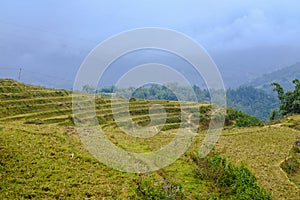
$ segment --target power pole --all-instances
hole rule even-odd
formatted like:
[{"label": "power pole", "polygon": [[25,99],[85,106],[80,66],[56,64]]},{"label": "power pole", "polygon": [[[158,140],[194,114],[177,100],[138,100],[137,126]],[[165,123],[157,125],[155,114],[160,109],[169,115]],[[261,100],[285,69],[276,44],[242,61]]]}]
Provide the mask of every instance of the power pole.
[{"label": "power pole", "polygon": [[22,68],[20,68],[19,71],[18,79],[20,82],[21,76]]}]

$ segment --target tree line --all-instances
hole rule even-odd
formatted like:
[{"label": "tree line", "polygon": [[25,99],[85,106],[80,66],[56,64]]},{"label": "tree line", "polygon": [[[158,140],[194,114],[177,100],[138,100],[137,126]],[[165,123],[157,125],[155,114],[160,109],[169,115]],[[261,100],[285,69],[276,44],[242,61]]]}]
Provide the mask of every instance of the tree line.
[{"label": "tree line", "polygon": [[[120,96],[128,99],[132,98],[152,100],[175,100],[173,101],[181,100],[190,101],[205,102],[210,103],[210,94],[208,90],[195,85],[191,87],[181,85],[174,83],[170,84],[164,85],[151,84],[143,87],[137,88],[131,87],[123,88],[119,88],[115,86],[110,86],[97,89],[87,85],[83,87],[83,91],[87,93],[94,93],[99,94],[103,96]],[[268,93],[263,90],[255,88],[251,86],[242,86],[235,89],[228,89],[226,92],[227,106],[243,112],[249,115],[253,116],[262,120],[268,120],[271,112],[279,106],[279,102],[275,94]]]}]

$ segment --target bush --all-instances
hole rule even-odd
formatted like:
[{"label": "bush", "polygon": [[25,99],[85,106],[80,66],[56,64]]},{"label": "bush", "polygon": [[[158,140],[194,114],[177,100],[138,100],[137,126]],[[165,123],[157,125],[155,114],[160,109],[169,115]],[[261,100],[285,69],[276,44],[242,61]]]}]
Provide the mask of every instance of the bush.
[{"label": "bush", "polygon": [[201,114],[207,114],[210,110],[211,112],[211,105],[207,106],[200,106],[199,110]]},{"label": "bush", "polygon": [[243,127],[258,126],[263,125],[263,122],[260,120],[256,118],[245,114],[239,111],[237,111],[231,108],[228,108],[227,110],[227,114],[225,120],[225,125],[231,125],[235,120],[235,126],[238,127]]},{"label": "bush", "polygon": [[198,158],[197,161],[198,167],[196,170],[197,177],[203,180],[208,180],[212,182],[218,189],[218,194],[214,193],[210,199],[252,199],[271,199],[271,195],[262,189],[258,184],[256,178],[247,167],[243,164],[236,166],[226,161],[226,159],[221,157],[217,155],[213,155],[215,156],[203,159]]},{"label": "bush", "polygon": [[298,160],[296,158],[292,157],[293,158],[290,158],[286,160],[281,164],[281,168],[288,174],[291,175],[298,174],[298,173],[300,170],[300,164]]},{"label": "bush", "polygon": [[166,199],[182,199],[184,196],[182,192],[182,187],[179,183],[169,182],[165,180],[162,182],[156,182],[151,179],[152,178],[144,177],[140,176],[140,178],[136,180],[135,179],[136,187],[135,191],[138,198],[139,199],[151,199],[155,200]]},{"label": "bush", "polygon": [[278,112],[280,111],[274,110],[273,109],[269,117],[270,121],[276,120],[282,118],[281,114]]}]

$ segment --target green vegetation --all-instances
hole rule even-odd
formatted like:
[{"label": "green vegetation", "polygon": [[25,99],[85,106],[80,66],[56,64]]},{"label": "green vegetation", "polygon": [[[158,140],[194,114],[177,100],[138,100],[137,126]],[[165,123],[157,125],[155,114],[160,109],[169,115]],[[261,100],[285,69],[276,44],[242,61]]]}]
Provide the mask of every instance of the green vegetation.
[{"label": "green vegetation", "polygon": [[[193,184],[200,185],[200,183],[204,183],[209,189],[209,193],[206,197],[203,193],[202,199],[250,199],[271,199],[271,195],[260,187],[255,177],[247,167],[243,164],[236,166],[229,162],[225,159],[215,154],[203,159],[196,156],[188,155],[194,161],[191,163],[195,169],[189,173],[193,176]],[[188,199],[186,195],[187,189],[186,184],[181,184],[177,182],[170,182],[164,179],[159,182],[159,180],[155,180],[153,175],[139,175],[139,178],[134,181],[136,184],[136,193],[139,198],[146,199]],[[177,181],[184,182],[184,177],[177,177]],[[168,168],[165,172],[161,171],[158,173],[165,173],[168,177]],[[190,196],[190,198],[198,198],[202,195],[198,194],[198,196]]]},{"label": "green vegetation", "polygon": [[[187,101],[208,102],[210,101],[210,95],[207,89],[202,89],[195,85],[191,88],[186,86],[182,86],[175,84],[168,84],[164,86],[156,85],[150,85],[143,87],[137,89],[132,87],[128,88],[105,87],[99,90],[94,89],[90,86],[84,86],[83,91],[88,93],[92,93],[96,91],[96,93],[106,96],[111,96],[115,94],[129,98],[155,100],[174,100],[183,99]],[[244,86],[234,89],[228,89],[226,92],[227,102],[228,106],[245,113],[251,116],[253,116],[262,120],[268,120],[270,115],[271,111],[277,108],[279,103],[275,95],[268,93],[263,90],[248,86]],[[175,93],[181,95],[176,97]]]},{"label": "green vegetation", "polygon": [[290,115],[292,116],[288,116],[282,119],[278,120],[282,126],[288,127],[296,130],[300,131],[300,115]]},{"label": "green vegetation", "polygon": [[300,147],[295,145],[294,145],[290,152],[289,157],[283,161],[280,165],[280,166],[286,173],[289,179],[299,187],[300,187]]},{"label": "green vegetation", "polygon": [[251,116],[253,116],[262,120],[268,120],[270,115],[271,111],[277,108],[279,103],[275,95],[271,94],[268,93],[260,89],[257,89],[253,87],[249,86],[241,86],[241,87],[234,89],[228,89],[226,94],[227,96],[227,102],[228,106],[247,114]]},{"label": "green vegetation", "polygon": [[153,177],[148,177],[144,175],[145,176],[140,176],[139,179],[135,180],[136,186],[136,194],[139,199],[151,199],[155,200],[162,199],[185,199],[185,197],[182,191],[182,186],[177,183],[170,183],[164,180],[163,183],[155,182],[155,178],[154,180]]},{"label": "green vegetation", "polygon": [[224,131],[216,146],[215,152],[227,158],[226,159],[236,165],[240,165],[242,163],[246,164],[247,166],[255,175],[259,184],[267,191],[271,192],[273,199],[298,199],[299,197],[300,188],[295,185],[288,179],[286,174],[282,170],[280,166],[290,155],[291,148],[295,142],[295,138],[300,138],[300,131],[292,129],[282,124],[275,124],[271,125],[267,125],[263,127],[252,127],[228,129]]},{"label": "green vegetation", "polygon": [[243,163],[239,166],[233,165],[224,158],[217,155],[203,159],[197,159],[197,163],[200,167],[196,169],[196,176],[202,180],[209,180],[219,189],[217,193],[212,193],[212,199],[250,199],[248,200],[257,199],[271,199],[271,195],[267,193],[259,186],[255,177],[247,167]]},{"label": "green vegetation", "polygon": [[235,110],[231,108],[228,108],[227,110],[227,114],[225,120],[226,120],[225,123],[227,125],[233,125],[232,122],[234,122],[235,127],[246,127],[255,126],[259,126],[263,125],[263,122],[260,120],[256,118],[245,114],[240,111]]},{"label": "green vegetation", "polygon": [[103,88],[98,90],[94,89],[90,86],[84,86],[83,91],[90,93],[93,91],[98,94],[105,96],[112,96],[112,94],[117,94],[118,96],[122,96],[129,99],[130,98],[142,99],[153,100],[174,100],[195,101],[200,102],[207,101],[210,99],[208,90],[202,89],[195,85],[191,87],[186,86],[182,86],[175,83],[169,83],[171,84],[161,85],[151,84],[143,87],[137,88],[130,87],[128,88],[118,88],[114,86],[108,87]]},{"label": "green vegetation", "polygon": [[278,120],[279,119],[282,117],[280,113],[278,112],[280,111],[274,110],[273,109],[269,117],[270,121]]},{"label": "green vegetation", "polygon": [[292,178],[290,179],[294,179],[291,177],[296,176],[299,174],[300,167],[300,164],[297,158],[295,157],[291,157],[281,164],[282,169]]},{"label": "green vegetation", "polygon": [[282,115],[293,114],[299,114],[300,112],[300,82],[298,79],[294,79],[292,83],[296,86],[295,87],[294,91],[287,91],[285,92],[281,85],[275,82],[274,81],[271,85],[275,87],[276,88],[272,89],[278,93],[278,98],[280,101],[280,111]]},{"label": "green vegetation", "polygon": [[[294,199],[299,190],[280,174],[276,166],[288,156],[290,144],[294,143],[295,136],[300,136],[298,129],[291,129],[292,122],[284,122],[284,127],[263,126],[262,121],[230,108],[226,117],[226,128],[215,149],[216,156],[212,155],[204,159],[200,159],[198,151],[206,135],[206,131],[212,111],[211,105],[188,102],[182,102],[183,107],[193,110],[200,110],[194,114],[200,119],[198,133],[190,148],[182,157],[172,164],[155,172],[143,174],[136,174],[120,172],[104,165],[94,158],[83,146],[76,132],[72,115],[71,92],[62,90],[56,90],[22,84],[12,80],[0,79],[1,96],[0,111],[0,199],[123,199],[237,199],[241,198],[262,199],[270,199],[271,193],[275,200],[283,196]],[[147,152],[157,150],[169,143],[174,137],[180,123],[184,125],[188,121],[182,121],[179,101],[150,100],[130,99],[129,110],[133,121],[141,125],[148,125],[150,121],[149,108],[156,104],[162,105],[166,109],[167,118],[162,131],[150,138],[137,138],[127,135],[117,126],[112,114],[110,98],[96,95],[95,106],[97,117],[101,127],[108,139],[117,146],[125,150],[133,152]],[[81,120],[90,120],[90,115],[85,110],[81,110]],[[116,106],[116,112],[122,112],[121,105],[116,98],[113,102]],[[159,114],[154,111],[151,116],[160,118]],[[293,118],[295,123],[300,123],[300,119]],[[80,98],[84,94],[77,93],[76,97]],[[85,101],[87,105],[91,105],[89,101]],[[269,178],[276,176],[276,180]],[[241,161],[246,164],[241,165]]]},{"label": "green vegetation", "polygon": [[[296,136],[297,139],[294,143],[291,148],[288,156],[280,165],[280,166],[286,173],[289,179],[299,187],[300,187],[300,147],[296,145],[296,141],[300,140],[300,136]],[[280,120],[281,127],[282,126],[287,127],[300,131],[300,116],[298,115],[292,115]]]}]

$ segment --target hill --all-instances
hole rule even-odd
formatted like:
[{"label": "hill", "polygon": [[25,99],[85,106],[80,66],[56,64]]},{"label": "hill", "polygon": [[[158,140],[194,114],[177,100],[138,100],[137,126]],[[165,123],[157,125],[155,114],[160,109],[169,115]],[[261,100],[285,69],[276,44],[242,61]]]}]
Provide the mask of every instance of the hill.
[{"label": "hill", "polygon": [[234,89],[228,89],[226,93],[227,101],[227,106],[243,112],[251,116],[253,116],[262,120],[268,121],[269,119],[270,114],[273,110],[277,110],[279,106],[279,102],[276,96],[265,91],[261,89],[254,88],[253,86],[241,86],[241,87]]},{"label": "hill", "polygon": [[246,83],[246,85],[251,86],[262,89],[269,92],[272,92],[273,87],[269,85],[273,82],[277,82],[286,90],[291,90],[294,88],[292,82],[292,80],[297,79],[295,78],[300,79],[300,63],[296,63],[296,64],[281,69],[264,75]]},{"label": "hill", "polygon": [[[288,199],[297,199],[300,190],[298,186],[289,181],[285,172],[281,169],[280,165],[289,155],[296,138],[300,136],[300,132],[291,126],[299,120],[294,118],[288,122],[280,122],[281,126],[273,125],[263,126],[259,120],[229,108],[226,118],[226,128],[218,143],[214,152],[205,159],[198,158],[198,152],[206,133],[206,129],[209,122],[211,105],[186,102],[182,104],[190,109],[199,108],[200,127],[196,137],[188,151],[179,159],[171,165],[152,173],[140,174],[127,173],[118,171],[104,165],[94,158],[83,146],[73,126],[72,103],[72,95],[71,91],[50,89],[36,86],[27,85],[6,79],[0,79],[0,175],[1,179],[0,188],[0,199],[22,199],[26,198],[37,199],[45,198],[50,199],[58,199],[62,198],[95,199],[103,198],[116,199],[224,199],[232,198],[239,199],[270,199],[269,192],[275,200],[284,197]],[[111,99],[97,96],[95,108],[98,120],[107,137],[115,145],[132,152],[147,152],[154,151],[169,143],[181,123],[179,102],[174,101],[152,100],[153,101],[134,99],[130,102],[130,111],[133,121],[144,126],[150,122],[150,117],[156,113],[149,113],[149,108],[154,104],[160,104],[166,108],[167,118],[161,132],[153,137],[144,139],[131,137],[118,128],[113,118],[111,110]],[[85,120],[89,120],[89,115],[82,110],[82,115]],[[239,128],[242,126],[255,126],[251,127]]]}]

